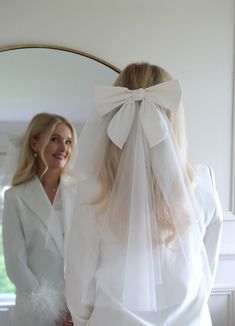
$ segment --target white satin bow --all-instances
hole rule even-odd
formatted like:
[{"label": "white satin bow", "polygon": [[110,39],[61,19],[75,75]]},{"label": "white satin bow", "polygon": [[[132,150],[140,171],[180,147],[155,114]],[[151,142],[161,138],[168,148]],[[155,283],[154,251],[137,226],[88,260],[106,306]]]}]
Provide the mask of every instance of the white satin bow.
[{"label": "white satin bow", "polygon": [[121,149],[122,149],[130,132],[136,111],[136,101],[140,101],[140,118],[144,131],[151,148],[159,143],[167,136],[168,132],[167,124],[159,108],[159,106],[176,111],[179,108],[182,97],[182,88],[180,82],[177,80],[171,80],[145,89],[131,90],[125,87],[97,86],[95,90],[95,105],[96,109],[101,116],[103,116],[116,109],[120,108],[114,116],[109,124],[107,132],[110,139]]}]

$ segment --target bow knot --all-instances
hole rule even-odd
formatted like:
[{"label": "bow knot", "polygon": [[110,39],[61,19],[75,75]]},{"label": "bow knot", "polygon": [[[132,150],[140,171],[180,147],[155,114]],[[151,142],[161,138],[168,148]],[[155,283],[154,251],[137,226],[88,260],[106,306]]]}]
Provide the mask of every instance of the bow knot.
[{"label": "bow knot", "polygon": [[175,111],[179,108],[182,96],[182,90],[180,82],[177,80],[172,80],[144,89],[130,90],[124,87],[100,86],[96,87],[95,100],[95,106],[99,114],[103,116],[116,109],[118,109],[109,124],[107,132],[110,139],[121,149],[122,149],[127,139],[131,129],[136,111],[136,101],[141,101],[139,118],[141,122],[144,132],[148,140],[150,147],[152,147],[160,143],[168,135],[168,128],[166,119],[163,115],[159,107],[163,107]]},{"label": "bow knot", "polygon": [[145,97],[145,90],[142,88],[139,89],[131,91],[132,93],[132,99],[135,101],[140,101],[144,99]]}]

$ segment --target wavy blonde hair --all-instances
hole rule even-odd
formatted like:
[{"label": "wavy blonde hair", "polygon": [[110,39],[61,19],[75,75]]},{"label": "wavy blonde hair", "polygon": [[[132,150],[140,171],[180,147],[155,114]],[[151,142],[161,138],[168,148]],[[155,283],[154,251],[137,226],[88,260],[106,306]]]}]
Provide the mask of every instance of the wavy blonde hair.
[{"label": "wavy blonde hair", "polygon": [[[40,156],[42,162],[44,166],[44,170],[42,174],[43,176],[48,168],[47,164],[44,158],[44,151],[49,141],[51,136],[55,129],[58,124],[62,123],[69,127],[72,135],[72,154],[75,147],[77,140],[76,132],[74,127],[68,120],[61,116],[54,114],[44,113],[40,113],[33,117],[33,118],[29,124],[26,131],[22,142],[19,160],[18,166],[12,180],[12,186],[18,185],[31,180],[37,174],[39,166],[37,161],[34,156],[34,152],[31,146],[31,139],[38,139],[42,133],[45,135],[44,142]],[[71,156],[65,167],[66,169],[70,169],[69,163]]]},{"label": "wavy blonde hair", "polygon": [[[134,63],[129,65],[123,70],[115,81],[114,86],[126,87],[131,90],[150,87],[157,84],[171,80],[173,80],[169,73],[162,68],[158,66],[145,63]],[[94,200],[94,204],[98,204],[104,201],[110,193],[112,189],[121,157],[122,151],[109,139],[106,149],[103,162],[101,166],[99,177],[101,184],[101,191],[98,197]],[[185,166],[190,182],[193,183],[195,177],[195,173],[193,167],[187,159],[186,143],[185,122],[183,107],[180,107],[178,111],[163,109],[167,116],[172,127],[179,150],[182,164]],[[170,242],[176,237],[176,232],[169,209],[161,192],[158,183],[154,176],[152,176],[153,180],[155,197],[156,215],[157,220],[164,234],[166,233],[164,240],[165,244]]]}]

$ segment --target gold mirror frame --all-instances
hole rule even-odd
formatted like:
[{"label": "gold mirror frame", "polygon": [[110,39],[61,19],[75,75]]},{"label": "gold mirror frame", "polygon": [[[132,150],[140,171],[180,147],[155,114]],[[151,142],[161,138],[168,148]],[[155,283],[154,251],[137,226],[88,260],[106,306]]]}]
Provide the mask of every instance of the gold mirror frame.
[{"label": "gold mirror frame", "polygon": [[83,51],[77,50],[72,48],[55,45],[41,44],[25,44],[21,45],[15,45],[4,47],[0,47],[0,52],[5,52],[5,51],[21,49],[34,48],[43,48],[50,49],[59,50],[76,54],[89,58],[102,64],[113,70],[118,73],[120,73],[120,69],[108,62],[96,56]]}]

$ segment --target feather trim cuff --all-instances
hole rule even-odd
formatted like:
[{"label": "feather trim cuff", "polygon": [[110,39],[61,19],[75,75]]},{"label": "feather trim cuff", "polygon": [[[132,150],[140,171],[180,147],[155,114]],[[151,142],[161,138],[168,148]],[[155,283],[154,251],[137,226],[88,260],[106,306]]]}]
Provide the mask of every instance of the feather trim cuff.
[{"label": "feather trim cuff", "polygon": [[63,313],[67,310],[64,295],[64,291],[57,289],[46,281],[43,281],[37,289],[33,290],[31,294],[29,294],[29,299],[31,302],[32,308],[36,315],[38,319],[43,319],[45,325],[54,325],[56,321],[58,321]]}]

